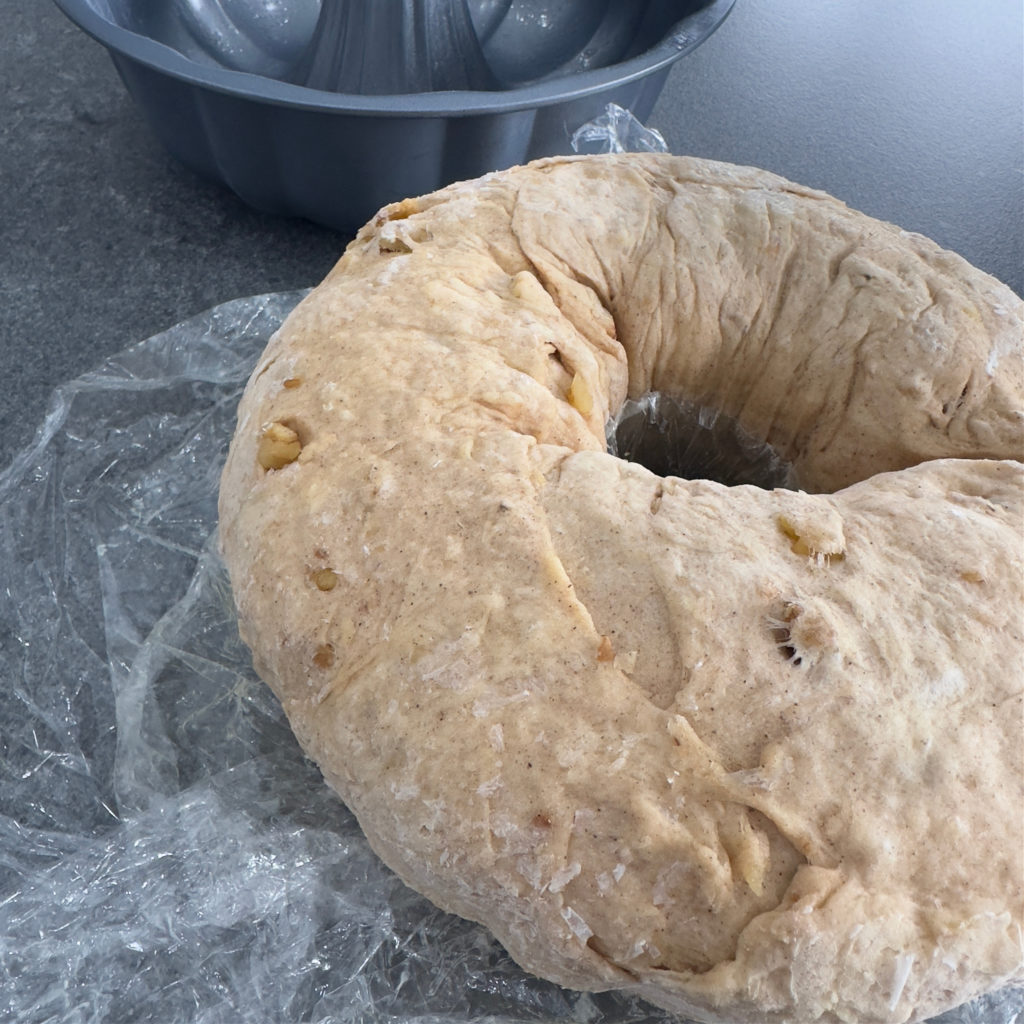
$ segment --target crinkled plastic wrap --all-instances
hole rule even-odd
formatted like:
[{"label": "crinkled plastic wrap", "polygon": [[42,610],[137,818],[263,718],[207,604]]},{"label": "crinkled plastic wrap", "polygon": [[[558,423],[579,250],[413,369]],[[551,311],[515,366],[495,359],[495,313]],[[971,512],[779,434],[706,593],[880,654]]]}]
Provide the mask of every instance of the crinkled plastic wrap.
[{"label": "crinkled plastic wrap", "polygon": [[[374,858],[351,816],[298,749],[277,702],[255,675],[238,636],[228,584],[214,544],[217,485],[243,383],[268,338],[301,295],[292,293],[235,301],[142,343],[58,391],[37,440],[0,477],[0,737],[0,1019],[22,1022],[362,1022],[575,1021],[593,1024],[668,1022],[667,1015],[623,996],[570,993],[524,974],[482,928],[441,913],[405,887]],[[1020,994],[1003,993],[943,1016],[943,1024],[1013,1024],[1020,1014]]]},{"label": "crinkled plastic wrap", "polygon": [[661,133],[644,125],[631,111],[610,102],[605,108],[604,114],[580,126],[573,134],[570,141],[573,150],[578,153],[667,152],[667,145]]},{"label": "crinkled plastic wrap", "polygon": [[640,463],[661,476],[675,476],[687,479],[711,479],[730,486],[745,483],[771,489],[780,487],[794,489],[799,485],[793,467],[770,446],[748,434],[736,420],[716,409],[665,394],[651,392],[635,400],[627,399],[615,418],[606,425],[607,451],[621,458]]}]

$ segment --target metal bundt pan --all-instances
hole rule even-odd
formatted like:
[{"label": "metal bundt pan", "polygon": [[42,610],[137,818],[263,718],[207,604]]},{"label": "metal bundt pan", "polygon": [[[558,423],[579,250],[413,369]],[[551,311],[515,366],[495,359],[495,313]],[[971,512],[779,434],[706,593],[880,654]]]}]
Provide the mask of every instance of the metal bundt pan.
[{"label": "metal bundt pan", "polygon": [[569,152],[573,132],[615,102],[642,120],[649,115],[673,63],[706,40],[727,16],[734,0],[105,0],[55,0],[68,17],[107,48],[126,87],[169,152],[195,171],[232,189],[244,202],[268,212],[299,216],[350,233],[385,203],[546,155]]}]

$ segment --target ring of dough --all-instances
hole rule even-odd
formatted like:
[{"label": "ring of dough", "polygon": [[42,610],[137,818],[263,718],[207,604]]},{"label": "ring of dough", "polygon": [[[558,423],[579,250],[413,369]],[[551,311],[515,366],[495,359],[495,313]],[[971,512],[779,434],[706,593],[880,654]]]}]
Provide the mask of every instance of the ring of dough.
[{"label": "ring of dough", "polygon": [[[384,208],[270,342],[245,392],[221,489],[221,537],[244,632],[258,671],[279,697],[300,742],[352,810],[384,862],[442,908],[486,924],[524,968],[571,988],[629,990],[677,1013],[708,1021],[912,1021],[1022,978],[1021,464],[1023,303],[1007,288],[936,245],[763,171],[682,158],[628,155],[545,160]],[[607,454],[604,425],[629,395],[670,394],[722,410],[793,463],[801,490],[770,490],[661,476]]]}]

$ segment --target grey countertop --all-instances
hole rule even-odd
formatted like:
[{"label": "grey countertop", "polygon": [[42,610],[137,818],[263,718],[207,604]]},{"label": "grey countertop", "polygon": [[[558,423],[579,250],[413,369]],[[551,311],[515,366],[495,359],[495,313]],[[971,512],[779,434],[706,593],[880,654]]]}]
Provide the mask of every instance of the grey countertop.
[{"label": "grey countertop", "polygon": [[[164,153],[130,102],[103,48],[84,35],[46,1],[0,0],[0,308],[0,468],[32,440],[54,385],[74,377],[130,344],[229,298],[313,285],[341,253],[346,237],[308,223],[274,218],[248,209],[228,192],[196,178]],[[716,36],[676,66],[648,124],[661,130],[673,151],[757,165],[835,194],[852,206],[932,237],[1024,294],[1024,13],[1018,0],[991,0],[971,5],[955,0],[850,3],[846,0],[741,0]]]}]

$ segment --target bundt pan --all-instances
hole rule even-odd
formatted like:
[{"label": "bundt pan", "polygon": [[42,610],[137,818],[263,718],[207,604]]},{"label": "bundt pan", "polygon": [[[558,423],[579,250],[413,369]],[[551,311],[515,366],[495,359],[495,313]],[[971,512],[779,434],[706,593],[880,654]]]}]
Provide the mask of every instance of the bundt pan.
[{"label": "bundt pan", "polygon": [[736,0],[159,0],[55,0],[66,16],[107,47],[126,86],[168,151],[199,174],[229,186],[244,202],[265,211],[300,216],[343,231],[352,232],[385,203],[538,157],[568,152],[573,131],[615,103],[646,119],[674,62],[701,44],[725,18]]}]

